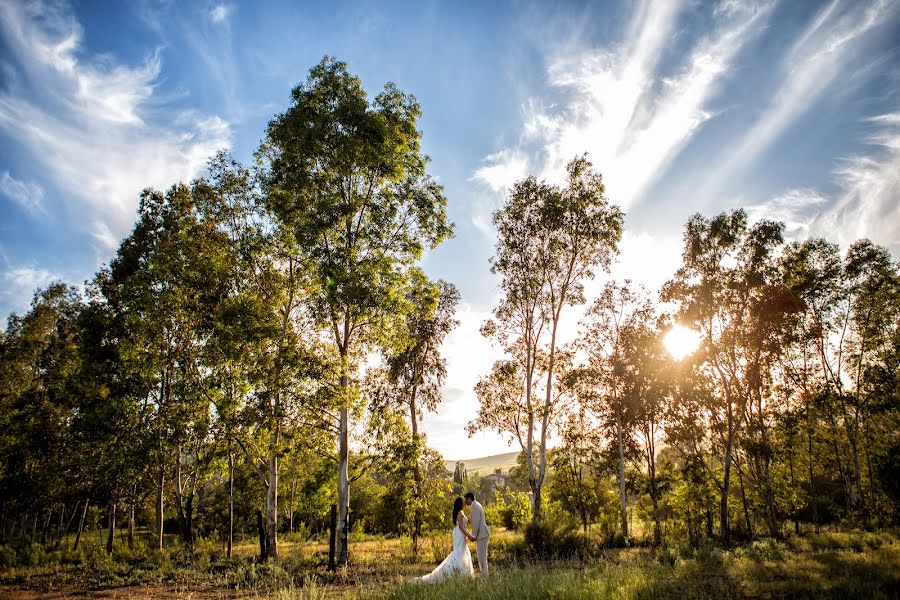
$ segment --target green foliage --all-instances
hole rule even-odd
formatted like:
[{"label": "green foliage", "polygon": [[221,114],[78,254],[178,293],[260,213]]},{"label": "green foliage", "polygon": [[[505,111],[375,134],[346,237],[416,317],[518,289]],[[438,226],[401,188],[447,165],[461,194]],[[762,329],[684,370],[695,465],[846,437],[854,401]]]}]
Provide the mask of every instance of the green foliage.
[{"label": "green foliage", "polygon": [[529,497],[526,493],[505,488],[501,488],[495,495],[494,499],[485,505],[485,511],[486,521],[493,526],[500,526],[510,529],[518,530],[531,519],[531,505]]}]

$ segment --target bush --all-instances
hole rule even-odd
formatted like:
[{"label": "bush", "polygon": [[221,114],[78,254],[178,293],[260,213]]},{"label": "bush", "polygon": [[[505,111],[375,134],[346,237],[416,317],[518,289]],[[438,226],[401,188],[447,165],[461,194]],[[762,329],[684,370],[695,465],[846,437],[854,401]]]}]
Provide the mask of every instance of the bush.
[{"label": "bush", "polygon": [[532,522],[525,527],[524,536],[526,548],[534,558],[545,560],[554,559],[584,558],[595,554],[598,549],[594,548],[590,538],[584,535],[570,524],[557,522],[541,521],[536,523]]},{"label": "bush", "polygon": [[518,529],[527,523],[531,516],[531,504],[527,494],[507,489],[502,489],[497,492],[494,500],[485,506],[485,514],[487,522],[491,525],[500,525],[508,529]]},{"label": "bush", "polygon": [[0,545],[0,567],[7,568],[17,566],[18,562],[17,552],[11,547],[4,545]]}]

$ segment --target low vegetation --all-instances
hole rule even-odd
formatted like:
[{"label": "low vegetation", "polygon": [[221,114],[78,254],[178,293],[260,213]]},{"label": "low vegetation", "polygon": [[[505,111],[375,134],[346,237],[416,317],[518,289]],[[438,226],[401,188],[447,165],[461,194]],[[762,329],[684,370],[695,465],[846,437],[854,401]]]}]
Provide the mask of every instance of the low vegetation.
[{"label": "low vegetation", "polygon": [[428,586],[407,583],[410,578],[428,571],[447,550],[443,537],[427,538],[422,542],[427,551],[417,560],[412,556],[408,539],[361,536],[350,539],[355,561],[348,567],[333,573],[326,570],[327,546],[317,541],[285,540],[282,559],[260,563],[251,544],[237,545],[234,558],[226,560],[222,546],[200,540],[191,551],[176,542],[165,551],[149,550],[141,543],[131,550],[123,540],[109,556],[99,535],[89,536],[77,552],[69,550],[47,551],[39,547],[0,548],[0,592],[5,597],[30,597],[53,590],[61,598],[112,592],[133,597],[189,594],[193,597],[358,598],[373,600],[462,598],[477,594],[479,599],[671,598],[681,600],[688,598],[895,598],[900,590],[900,537],[895,533],[832,532],[789,537],[782,541],[761,540],[727,550],[712,546],[666,545],[659,547],[608,548],[595,539],[590,551],[574,557],[538,560],[520,534],[499,531],[491,547],[493,572],[489,581],[456,579]]}]

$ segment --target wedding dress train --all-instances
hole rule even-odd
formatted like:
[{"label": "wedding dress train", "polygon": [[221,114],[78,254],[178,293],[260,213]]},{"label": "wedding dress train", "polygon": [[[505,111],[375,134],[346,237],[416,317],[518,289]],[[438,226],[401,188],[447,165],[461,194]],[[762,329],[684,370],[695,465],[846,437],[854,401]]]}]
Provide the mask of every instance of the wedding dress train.
[{"label": "wedding dress train", "polygon": [[[465,536],[458,526],[453,527],[453,550],[432,572],[424,576],[415,578],[413,582],[428,583],[437,581],[453,575],[459,575],[470,578],[474,578],[474,569],[470,550]],[[468,519],[463,515],[463,528],[467,526]]]}]

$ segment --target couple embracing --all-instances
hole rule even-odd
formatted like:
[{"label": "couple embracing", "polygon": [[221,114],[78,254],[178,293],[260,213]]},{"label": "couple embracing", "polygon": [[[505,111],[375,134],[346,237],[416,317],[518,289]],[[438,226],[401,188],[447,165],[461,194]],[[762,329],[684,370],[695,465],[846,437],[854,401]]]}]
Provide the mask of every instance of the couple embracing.
[{"label": "couple embracing", "polygon": [[470,506],[471,519],[467,518],[463,511],[463,498],[456,498],[453,508],[453,550],[432,572],[422,577],[414,578],[415,582],[428,583],[440,580],[452,575],[461,575],[465,577],[474,578],[474,569],[470,550],[466,541],[472,541],[476,543],[477,556],[482,579],[488,577],[488,564],[487,551],[490,532],[485,520],[484,510],[481,504],[475,500],[475,496],[471,491],[465,494],[465,505]]}]

